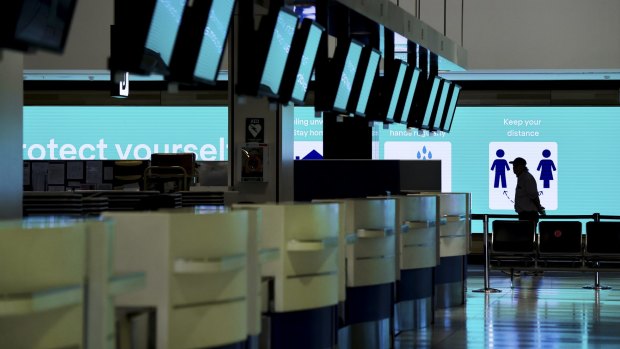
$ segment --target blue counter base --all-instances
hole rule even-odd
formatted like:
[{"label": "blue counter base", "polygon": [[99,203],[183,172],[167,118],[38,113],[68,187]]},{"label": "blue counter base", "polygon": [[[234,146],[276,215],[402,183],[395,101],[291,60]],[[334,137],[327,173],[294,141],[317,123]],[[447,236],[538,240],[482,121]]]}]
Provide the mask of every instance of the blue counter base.
[{"label": "blue counter base", "polygon": [[432,297],[399,302],[395,304],[395,333],[399,333],[403,331],[410,331],[425,328],[431,325],[433,321],[434,308],[433,305]]},{"label": "blue counter base", "polygon": [[353,324],[340,329],[338,332],[338,349],[387,349],[391,348],[391,344],[392,338],[390,326],[390,319],[383,319],[381,320]]},{"label": "blue counter base", "polygon": [[344,324],[346,326],[359,323],[371,322],[392,317],[392,307],[394,303],[393,291],[394,283],[384,284],[367,286],[353,287],[347,287],[346,294]]},{"label": "blue counter base", "polygon": [[417,269],[401,270],[400,280],[396,283],[396,303],[394,307],[395,332],[408,331],[427,327],[432,323],[434,311],[433,297],[434,289],[434,268],[423,268]]},{"label": "blue counter base", "polygon": [[435,270],[435,308],[440,309],[463,305],[465,302],[465,287],[466,277],[465,268],[467,264],[466,256],[456,256],[452,257],[444,257],[440,258],[440,263]]},{"label": "blue counter base", "polygon": [[394,293],[394,283],[377,285],[354,287],[348,287],[346,291],[346,300],[344,304],[344,315],[342,319],[342,326],[338,332],[338,349],[386,349],[390,348],[392,326],[391,319],[393,315]]},{"label": "blue counter base", "polygon": [[273,349],[323,349],[332,348],[336,345],[338,324],[337,323],[337,305],[315,309],[278,313],[267,313],[263,315],[264,321],[263,332],[261,336],[261,347]]}]

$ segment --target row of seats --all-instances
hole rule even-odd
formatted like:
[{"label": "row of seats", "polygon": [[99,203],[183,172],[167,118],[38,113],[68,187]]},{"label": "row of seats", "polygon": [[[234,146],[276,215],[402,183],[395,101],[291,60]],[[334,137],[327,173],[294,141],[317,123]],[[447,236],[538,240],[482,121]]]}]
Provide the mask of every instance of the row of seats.
[{"label": "row of seats", "polygon": [[542,220],[538,225],[538,235],[533,222],[522,220],[494,220],[492,224],[491,254],[492,264],[498,266],[511,262],[533,263],[537,267],[571,263],[572,265],[586,268],[593,267],[599,268],[603,265],[612,265],[616,262],[620,262],[620,221],[590,221],[585,224],[585,235],[580,221]]}]

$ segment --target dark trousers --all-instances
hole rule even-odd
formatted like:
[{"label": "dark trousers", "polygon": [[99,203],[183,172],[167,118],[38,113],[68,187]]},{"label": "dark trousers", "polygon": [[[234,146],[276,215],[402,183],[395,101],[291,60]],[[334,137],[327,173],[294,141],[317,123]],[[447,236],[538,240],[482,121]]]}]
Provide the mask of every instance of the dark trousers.
[{"label": "dark trousers", "polygon": [[534,225],[535,229],[539,220],[539,216],[538,212],[534,211],[526,211],[518,213],[518,219],[521,220],[526,220],[530,221],[535,224]]}]

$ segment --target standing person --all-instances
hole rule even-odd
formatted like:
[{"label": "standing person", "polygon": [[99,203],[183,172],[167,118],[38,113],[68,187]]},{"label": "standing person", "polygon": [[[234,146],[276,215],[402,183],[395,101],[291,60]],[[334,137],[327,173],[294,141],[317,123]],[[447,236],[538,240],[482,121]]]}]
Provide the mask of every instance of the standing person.
[{"label": "standing person", "polygon": [[[539,196],[536,180],[526,166],[526,160],[520,157],[516,157],[511,163],[513,167],[513,171],[517,177],[517,184],[515,194],[514,207],[519,220],[527,220],[532,222],[535,230],[539,219],[539,215],[545,215],[545,211],[543,206],[541,206]],[[528,275],[541,276],[543,271],[535,271],[532,273],[528,273]],[[515,271],[513,275],[516,276],[520,276],[520,271]]]},{"label": "standing person", "polygon": [[515,203],[514,208],[520,220],[528,220],[534,223],[535,228],[539,220],[539,214],[544,215],[545,213],[544,207],[540,203],[539,195],[536,181],[535,179],[526,166],[526,160],[518,156],[514,161],[509,162],[513,165],[513,171],[517,177],[517,184],[515,194]]}]

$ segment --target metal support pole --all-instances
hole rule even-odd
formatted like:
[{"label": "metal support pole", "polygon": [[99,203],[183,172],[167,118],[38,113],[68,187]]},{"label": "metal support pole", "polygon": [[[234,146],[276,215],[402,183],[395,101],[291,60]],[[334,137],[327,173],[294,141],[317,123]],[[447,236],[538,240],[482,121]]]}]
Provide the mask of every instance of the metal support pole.
[{"label": "metal support pole", "polygon": [[[607,290],[612,288],[611,286],[607,286],[603,285],[600,284],[600,278],[599,271],[597,270],[595,274],[595,281],[594,285],[587,285],[582,287],[585,289],[590,289],[598,291],[599,290]],[[600,213],[594,213],[593,216],[593,220],[596,222],[600,222]],[[595,261],[594,264],[595,268],[599,269],[600,263],[600,261]]]},{"label": "metal support pole", "polygon": [[489,275],[490,261],[490,255],[488,241],[488,224],[489,218],[485,213],[483,223],[483,249],[485,258],[484,273],[484,288],[480,289],[473,290],[473,292],[484,293],[498,293],[502,290],[491,288],[490,285]]},{"label": "metal support pole", "polygon": [[[594,285],[587,285],[582,287],[585,289],[590,289],[598,291],[599,290],[608,290],[613,288],[611,286],[601,285],[600,282],[600,278],[599,271],[595,271],[595,280]],[[597,261],[595,263],[595,268],[599,268],[600,263],[601,262]]]}]

